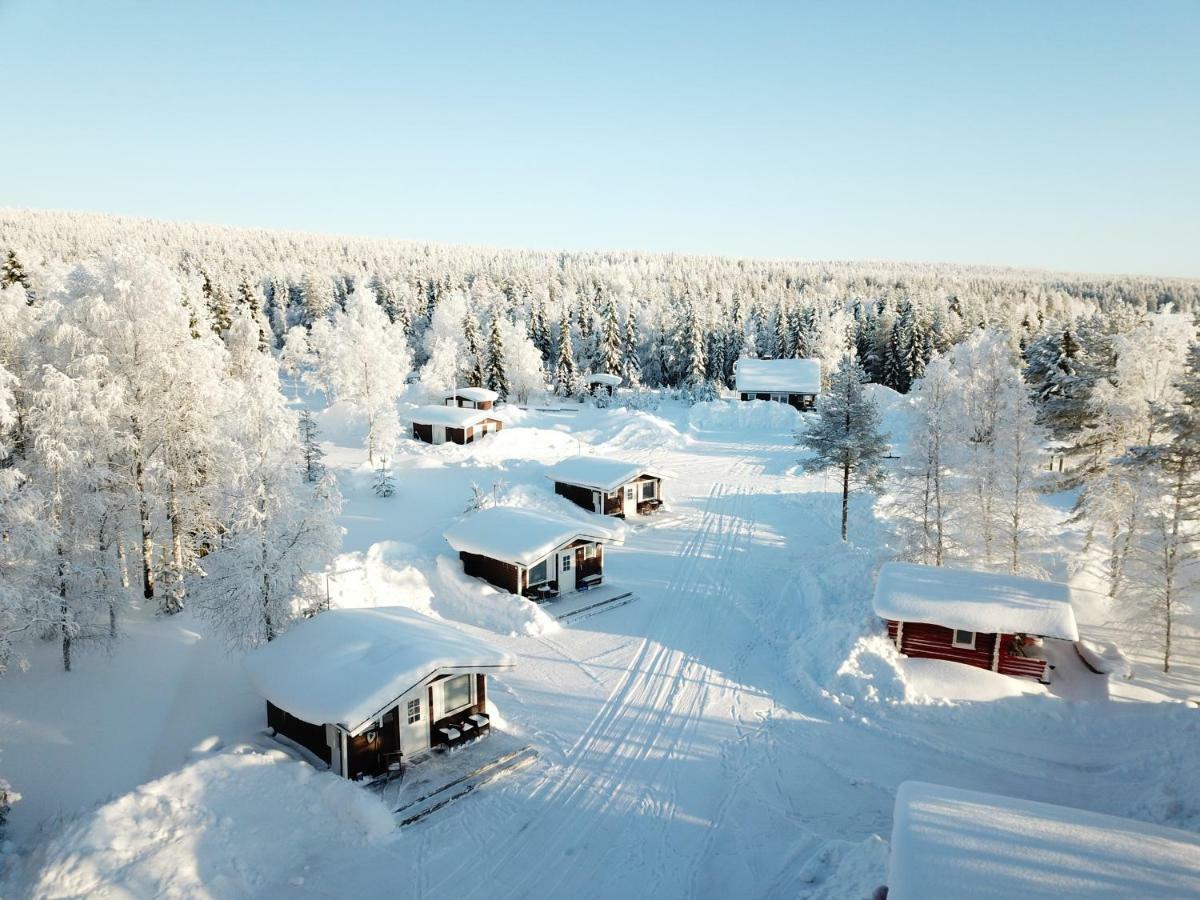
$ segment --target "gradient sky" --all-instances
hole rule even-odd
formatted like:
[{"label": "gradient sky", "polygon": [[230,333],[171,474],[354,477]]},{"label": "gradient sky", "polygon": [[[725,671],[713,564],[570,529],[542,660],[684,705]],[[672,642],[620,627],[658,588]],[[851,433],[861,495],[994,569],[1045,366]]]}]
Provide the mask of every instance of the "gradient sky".
[{"label": "gradient sky", "polygon": [[0,205],[91,210],[191,220],[518,247],[671,250],[744,256],[977,262],[1087,271],[1200,276],[1200,2],[629,3],[300,3],[0,0]]}]

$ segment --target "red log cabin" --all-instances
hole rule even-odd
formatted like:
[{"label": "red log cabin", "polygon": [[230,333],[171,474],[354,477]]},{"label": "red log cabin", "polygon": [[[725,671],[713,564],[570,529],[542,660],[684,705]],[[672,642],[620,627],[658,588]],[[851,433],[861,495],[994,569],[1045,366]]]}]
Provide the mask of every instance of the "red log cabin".
[{"label": "red log cabin", "polygon": [[1075,642],[1078,636],[1069,587],[1065,584],[987,572],[892,562],[881,567],[874,597],[874,612],[886,621],[888,634],[901,653],[911,657],[944,659],[1009,675],[1049,681],[1049,666],[1041,652],[1042,638]]}]

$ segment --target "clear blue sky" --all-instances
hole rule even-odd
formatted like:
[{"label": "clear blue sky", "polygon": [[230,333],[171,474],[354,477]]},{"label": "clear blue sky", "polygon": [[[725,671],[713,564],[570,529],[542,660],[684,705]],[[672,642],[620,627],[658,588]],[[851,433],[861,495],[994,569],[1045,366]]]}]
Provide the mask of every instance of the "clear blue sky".
[{"label": "clear blue sky", "polygon": [[1026,265],[1086,271],[1200,276],[1200,2],[699,3],[500,3],[494,2],[280,3],[0,0],[0,205],[93,210],[224,223],[508,246],[666,250],[768,257],[931,260]]}]

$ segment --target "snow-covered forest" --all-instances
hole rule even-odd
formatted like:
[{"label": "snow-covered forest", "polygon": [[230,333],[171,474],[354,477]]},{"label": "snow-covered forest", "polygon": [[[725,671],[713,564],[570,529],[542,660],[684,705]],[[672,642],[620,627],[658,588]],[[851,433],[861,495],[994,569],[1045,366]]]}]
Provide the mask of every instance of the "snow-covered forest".
[{"label": "snow-covered forest", "polygon": [[[343,493],[381,522],[405,509],[426,465],[407,456],[403,410],[468,385],[497,390],[517,423],[547,403],[603,415],[619,405],[637,417],[628,436],[611,419],[588,420],[597,444],[675,455],[677,466],[716,466],[654,411],[673,403],[693,431],[743,439],[778,494],[828,477],[836,513],[799,524],[795,509],[771,522],[779,546],[819,528],[848,547],[829,551],[858,593],[884,557],[1065,579],[1083,575],[1103,598],[1103,608],[1167,674],[1178,654],[1173,640],[1200,582],[1200,282],[931,265],[765,261],[623,253],[508,251],[189,225],[85,214],[6,210],[0,220],[0,673],[15,680],[38,650],[52,644],[64,670],[101,648],[119,658],[133,608],[159,618],[193,617],[234,652],[268,642],[330,602],[330,581],[316,578],[345,558],[404,552],[384,530],[367,546],[344,547]],[[860,677],[872,699],[890,660],[860,616],[830,607],[840,589],[794,573],[771,582],[780,599],[800,585],[822,600],[802,609],[838,632],[829,659],[800,670],[829,703],[847,677]],[[811,415],[757,403],[752,414],[713,401],[730,395],[740,357],[819,358],[826,387]],[[751,542],[748,457],[740,455],[697,503],[704,513],[690,565],[723,558],[738,540]],[[523,458],[576,452],[575,439],[529,419],[538,448],[498,449],[488,484],[438,502],[478,508],[493,502],[547,502],[504,481]],[[361,438],[361,462],[323,438],[344,411]],[[614,397],[587,395],[588,373],[619,373],[627,387]],[[764,422],[785,433],[782,451],[747,433]],[[669,583],[683,599],[699,600],[699,582],[686,572]],[[1159,818],[1192,822],[1187,805]],[[5,782],[0,778],[0,827],[5,813]],[[739,492],[724,498],[722,477]]]}]

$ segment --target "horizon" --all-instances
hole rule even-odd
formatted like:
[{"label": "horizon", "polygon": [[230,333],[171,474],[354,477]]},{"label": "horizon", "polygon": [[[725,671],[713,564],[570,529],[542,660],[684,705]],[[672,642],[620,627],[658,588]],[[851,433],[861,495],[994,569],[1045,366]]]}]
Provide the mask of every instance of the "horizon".
[{"label": "horizon", "polygon": [[603,14],[534,3],[500,9],[425,9],[368,3],[336,12],[318,3],[245,9],[230,3],[149,7],[124,2],[72,9],[12,0],[0,4],[0,26],[22,39],[9,48],[13,135],[0,152],[5,205],[229,226],[470,246],[576,252],[628,252],[764,260],[885,262],[1190,279],[1200,278],[1200,70],[1191,61],[1200,33],[1200,6],[1180,1],[1132,11],[1117,3],[1016,4],[997,10],[928,2],[900,10],[879,3],[855,18],[824,8],[769,4],[738,14],[710,6],[607,7]]}]

